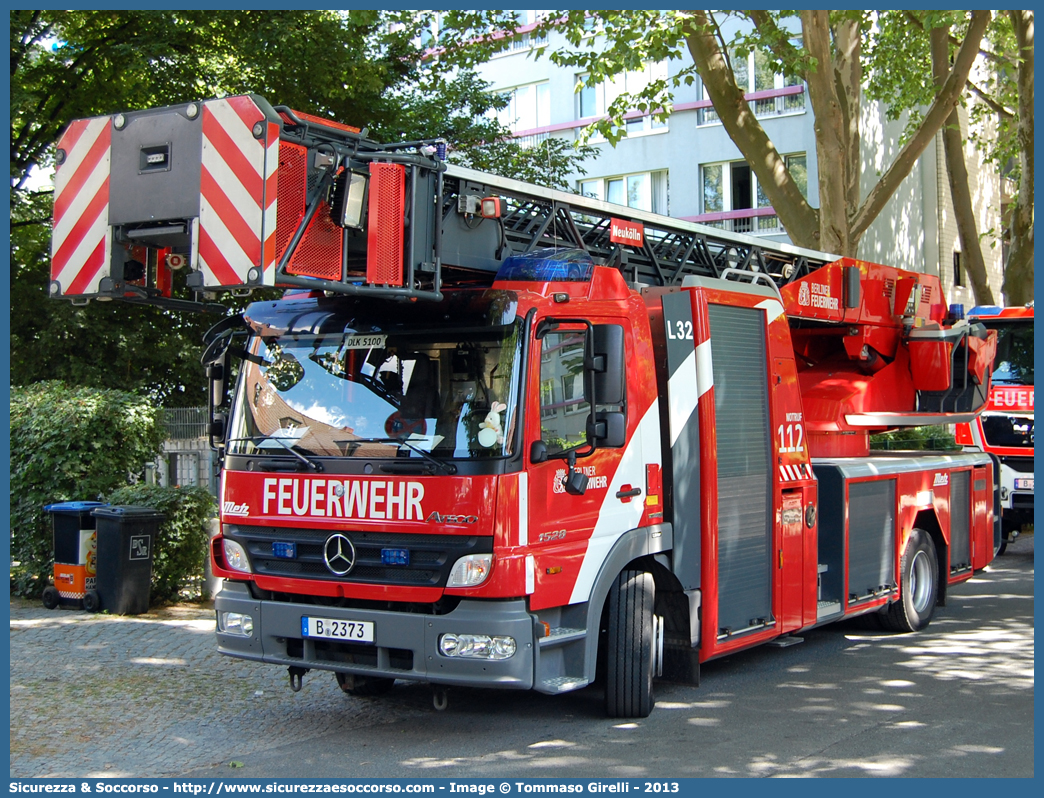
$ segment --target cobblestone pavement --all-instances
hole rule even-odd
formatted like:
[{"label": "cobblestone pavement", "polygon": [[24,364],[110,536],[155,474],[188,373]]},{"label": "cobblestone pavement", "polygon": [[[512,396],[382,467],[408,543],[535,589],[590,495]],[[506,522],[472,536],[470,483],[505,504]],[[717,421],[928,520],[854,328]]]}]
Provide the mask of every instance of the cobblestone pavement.
[{"label": "cobblestone pavement", "polygon": [[11,599],[10,612],[10,777],[163,777],[234,760],[293,740],[302,741],[343,730],[399,721],[430,709],[424,695],[394,705],[346,696],[337,687],[331,674],[312,672],[305,678],[302,692],[291,693],[285,669],[227,658],[216,653],[214,610],[201,606],[179,606],[136,616],[93,615],[82,611],[44,609],[40,604]]},{"label": "cobblestone pavement", "polygon": [[[1033,535],[1017,540],[989,571],[957,589],[926,634],[910,637],[818,630],[789,658],[768,646],[708,665],[702,688],[663,685],[653,717],[642,724],[620,724],[602,717],[599,691],[557,696],[460,690],[446,713],[435,713],[427,687],[401,683],[387,700],[344,696],[329,673],[309,672],[300,693],[290,692],[285,669],[218,656],[211,608],[180,606],[136,616],[94,615],[10,600],[10,777],[158,777],[182,775],[221,777],[368,775],[479,776],[607,773],[606,755],[619,770],[704,775],[735,760],[734,774],[764,775],[742,759],[760,745],[784,759],[773,772],[785,775],[934,775],[940,763],[953,776],[1032,775],[1033,722],[1022,718],[1033,699]],[[850,717],[851,724],[802,726],[809,718],[797,701],[789,711],[778,695],[805,678],[832,683],[831,714],[817,704],[818,718]],[[866,679],[892,684],[899,672],[906,707],[865,708],[880,690],[867,688]],[[616,736],[639,726],[644,746],[620,746]],[[896,746],[905,747],[898,770],[876,770],[874,755],[894,763]],[[828,755],[844,763],[808,770],[808,761]],[[883,715],[897,726],[867,724],[866,717]],[[653,753],[661,764],[648,770]]]}]

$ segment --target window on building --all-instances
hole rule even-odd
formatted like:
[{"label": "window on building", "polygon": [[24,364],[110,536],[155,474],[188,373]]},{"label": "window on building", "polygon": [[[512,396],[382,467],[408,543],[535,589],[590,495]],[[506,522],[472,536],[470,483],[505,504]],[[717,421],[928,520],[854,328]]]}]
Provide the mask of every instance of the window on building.
[{"label": "window on building", "polygon": [[501,109],[495,112],[495,118],[513,133],[546,126],[550,124],[550,83],[545,81],[515,87],[498,92],[508,98],[508,103]]},{"label": "window on building", "polygon": [[[667,78],[667,61],[646,64],[641,70],[629,71],[617,76],[613,80],[590,86],[586,85],[587,74],[577,75],[577,119],[583,119],[602,116],[619,96],[625,92],[633,94],[640,92],[652,81]],[[667,129],[667,123],[658,121],[651,116],[644,116],[626,121],[628,135]]]},{"label": "window on building", "polygon": [[663,170],[584,180],[578,183],[579,194],[615,204],[666,215],[668,214],[667,170]]},{"label": "window on building", "polygon": [[961,260],[961,255],[960,251],[954,251],[953,256],[953,280],[955,288],[964,286],[963,274]]},{"label": "window on building", "polygon": [[[733,47],[728,53],[737,85],[745,94],[784,89],[795,86],[801,86],[803,82],[800,77],[793,76],[789,77],[774,72],[769,54],[762,50],[755,50],[743,56]],[[805,96],[803,92],[753,100],[751,104],[752,109],[757,117],[763,117],[786,114],[804,112],[805,108]],[[703,125],[721,121],[712,107],[699,110],[698,124]],[[702,86],[702,96],[703,100],[710,100],[710,96],[705,85]],[[797,39],[794,44],[800,47],[801,41]]]},{"label": "window on building", "polygon": [[801,154],[789,155],[785,156],[785,160],[787,168],[802,194],[807,201],[808,193],[807,158],[805,154]]},{"label": "window on building", "polygon": [[[700,178],[702,186],[702,215],[725,214],[726,218],[698,219],[703,223],[738,232],[776,234],[783,232],[776,215],[766,211],[771,211],[771,202],[748,164],[744,161],[705,164],[700,167]],[[805,153],[784,156],[788,167],[803,194],[807,195],[807,174]]]}]

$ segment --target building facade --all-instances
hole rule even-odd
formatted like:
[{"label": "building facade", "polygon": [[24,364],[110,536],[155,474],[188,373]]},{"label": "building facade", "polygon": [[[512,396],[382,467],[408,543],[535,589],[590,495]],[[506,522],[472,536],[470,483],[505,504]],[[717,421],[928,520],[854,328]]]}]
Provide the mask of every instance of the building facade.
[{"label": "building facade", "polygon": [[[604,200],[776,241],[790,241],[751,169],[724,129],[699,81],[674,90],[674,109],[666,123],[636,111],[626,117],[627,136],[613,146],[597,136],[589,141],[600,150],[597,157],[583,163],[588,174],[575,176],[575,191]],[[584,74],[535,55],[543,45],[549,52],[566,45],[564,36],[553,33],[541,40],[528,33],[479,68],[479,74],[510,99],[499,120],[527,145],[537,147],[549,136],[578,141],[586,127],[602,116],[621,91],[633,92],[652,80],[675,75],[690,61],[661,61],[594,87],[583,86]],[[949,301],[975,305],[964,265],[951,202],[940,133],[859,243],[860,258],[939,275]],[[732,56],[734,72],[758,118],[813,207],[819,206],[814,117],[804,83],[774,73],[765,56],[754,51],[744,58]],[[864,101],[862,124],[863,191],[865,196],[899,150],[903,120],[888,122],[880,105]],[[965,148],[980,234],[993,230],[999,237],[1003,201],[1000,177],[983,163],[981,156],[969,142]],[[995,298],[1001,301],[1002,247],[987,240],[982,248]],[[722,28],[725,39],[730,40],[739,21],[729,18]]]}]

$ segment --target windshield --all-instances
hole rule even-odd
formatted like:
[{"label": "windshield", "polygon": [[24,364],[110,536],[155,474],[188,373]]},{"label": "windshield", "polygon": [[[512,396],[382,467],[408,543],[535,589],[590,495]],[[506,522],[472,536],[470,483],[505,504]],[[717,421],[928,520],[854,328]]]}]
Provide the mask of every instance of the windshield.
[{"label": "windshield", "polygon": [[435,325],[433,316],[416,307],[398,306],[397,315],[414,314],[414,324],[371,324],[357,314],[339,312],[324,316],[307,331],[286,330],[270,336],[271,325],[250,340],[237,391],[229,447],[230,453],[289,456],[288,448],[307,456],[391,458],[424,458],[423,451],[439,459],[471,459],[507,456],[513,452],[521,354],[520,323],[513,318],[504,324],[506,313],[489,314],[482,324],[462,326],[460,322],[478,320],[443,311]]},{"label": "windshield", "polygon": [[998,344],[994,371],[992,377],[994,383],[998,385],[1033,385],[1033,320],[1004,322],[980,319],[988,329],[998,330]]}]

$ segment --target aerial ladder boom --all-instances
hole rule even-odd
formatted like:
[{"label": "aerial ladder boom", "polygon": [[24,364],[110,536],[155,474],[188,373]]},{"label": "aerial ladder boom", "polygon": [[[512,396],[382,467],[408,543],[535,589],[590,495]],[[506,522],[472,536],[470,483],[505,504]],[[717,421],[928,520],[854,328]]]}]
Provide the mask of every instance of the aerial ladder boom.
[{"label": "aerial ladder boom", "polygon": [[972,418],[986,402],[996,335],[967,322],[945,305],[938,277],[768,241],[447,164],[442,139],[380,145],[357,128],[271,104],[254,94],[73,121],[58,142],[50,296],[80,302],[111,299],[183,309],[224,311],[219,295],[282,287],[418,301],[439,301],[446,286],[489,285],[507,257],[546,249],[583,250],[597,263],[618,268],[632,288],[679,286],[698,278],[740,279],[769,285],[789,318],[813,447],[827,454],[857,453],[867,447],[868,432],[904,425],[953,422]]}]

